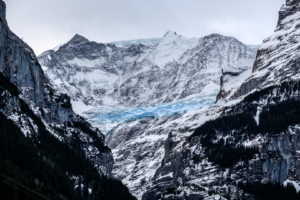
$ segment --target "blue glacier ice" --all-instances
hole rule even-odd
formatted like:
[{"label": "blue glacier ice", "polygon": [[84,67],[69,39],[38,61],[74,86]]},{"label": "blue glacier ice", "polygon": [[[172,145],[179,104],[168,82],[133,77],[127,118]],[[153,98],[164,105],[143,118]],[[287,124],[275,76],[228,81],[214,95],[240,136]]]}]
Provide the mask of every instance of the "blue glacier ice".
[{"label": "blue glacier ice", "polygon": [[138,108],[123,108],[101,107],[95,108],[91,110],[85,112],[85,115],[89,116],[89,120],[94,126],[99,127],[102,132],[106,134],[111,130],[121,124],[141,118],[146,117],[152,117],[159,118],[168,116],[172,116],[176,114],[184,114],[188,111],[194,111],[199,110],[214,104],[216,99],[217,91],[212,92],[214,93],[203,95],[195,95],[192,97],[174,102],[162,104],[157,106],[144,107]]}]

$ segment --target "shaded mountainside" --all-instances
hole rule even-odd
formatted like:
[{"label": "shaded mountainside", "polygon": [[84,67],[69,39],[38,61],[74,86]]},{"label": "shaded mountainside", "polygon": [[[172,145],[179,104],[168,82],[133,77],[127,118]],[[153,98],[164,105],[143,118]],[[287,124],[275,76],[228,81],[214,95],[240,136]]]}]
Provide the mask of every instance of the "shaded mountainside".
[{"label": "shaded mountainside", "polygon": [[[85,156],[80,148],[76,149],[76,145],[80,147],[80,141],[76,141],[71,146],[61,142],[48,132],[45,127],[40,118],[33,113],[25,102],[17,97],[18,92],[17,88],[6,79],[0,74],[1,85],[0,90],[2,94],[5,90],[5,94],[20,102],[20,109],[13,111],[20,116],[20,126],[30,123],[36,125],[36,130],[37,128],[39,133],[26,136],[14,122],[6,117],[4,114],[0,113],[0,124],[1,128],[0,135],[1,150],[0,157],[0,165],[1,173],[32,189],[42,195],[52,199],[60,199],[64,198],[71,199],[119,199],[123,198],[128,199],[134,199],[120,181],[101,176],[97,170],[93,165]],[[33,193],[25,194],[22,190],[14,189],[19,185],[8,185],[12,183],[0,179],[0,196],[5,199],[32,199],[40,197]],[[1,110],[5,105],[6,99],[2,98],[0,106]],[[118,188],[117,192],[110,188]],[[103,144],[101,151],[105,151]],[[29,119],[31,122],[25,121]],[[77,186],[82,184],[82,187]],[[81,197],[80,193],[84,196]]]},{"label": "shaded mountainside", "polygon": [[[31,48],[9,30],[5,17],[6,4],[1,0],[0,5],[0,116],[0,132],[1,142],[0,165],[1,173],[13,179],[39,193],[51,199],[135,199],[120,181],[111,178],[113,160],[110,149],[104,145],[104,136],[99,130],[94,128],[81,117],[73,113],[70,97],[54,90],[48,79],[44,74]],[[8,179],[0,179],[1,196],[10,195],[10,199],[33,199],[18,189],[13,189],[19,185],[11,185]]]},{"label": "shaded mountainside", "polygon": [[[152,188],[145,193],[142,199],[187,199],[200,198],[207,199],[214,198],[214,195],[220,195],[226,198],[244,199],[249,192],[251,199],[266,199],[251,188],[251,184],[256,187],[268,187],[267,196],[271,197],[278,187],[272,184],[277,183],[288,185],[288,182],[296,186],[291,188],[291,192],[289,197],[281,185],[283,194],[279,195],[274,199],[298,199],[300,194],[294,192],[299,189],[300,177],[300,137],[299,124],[300,82],[288,82],[278,86],[270,87],[250,95],[238,104],[231,107],[225,107],[220,117],[214,120],[208,121],[198,128],[194,132],[183,144],[179,145],[175,138],[170,135],[165,145],[165,155],[163,161],[154,178]],[[249,186],[236,185],[248,182]],[[174,192],[169,193],[171,187]],[[272,183],[265,186],[264,183]],[[198,184],[198,188],[193,185]]]}]

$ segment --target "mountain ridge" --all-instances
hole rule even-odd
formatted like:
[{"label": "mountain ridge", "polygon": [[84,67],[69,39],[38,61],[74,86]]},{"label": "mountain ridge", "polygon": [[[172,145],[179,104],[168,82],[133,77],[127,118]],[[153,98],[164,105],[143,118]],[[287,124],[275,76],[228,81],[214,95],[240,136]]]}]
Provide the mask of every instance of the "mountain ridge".
[{"label": "mountain ridge", "polygon": [[[76,46],[65,44],[60,47],[58,51],[47,51],[40,55],[38,58],[46,73],[55,87],[61,91],[70,95],[75,109],[77,113],[82,114],[87,118],[92,117],[86,114],[94,108],[100,109],[108,106],[110,110],[116,108],[120,109],[129,108],[144,108],[151,107],[186,99],[193,95],[198,94],[210,83],[220,84],[221,68],[235,68],[239,72],[238,65],[250,68],[255,57],[256,51],[252,50],[232,37],[227,37],[217,34],[213,34],[199,39],[195,38],[186,38],[173,33],[167,37],[161,38],[157,43],[139,44],[140,40],[138,40],[131,45],[118,47],[114,43],[108,44],[104,44],[92,42],[86,42],[82,45]],[[148,96],[143,95],[147,90]]]}]

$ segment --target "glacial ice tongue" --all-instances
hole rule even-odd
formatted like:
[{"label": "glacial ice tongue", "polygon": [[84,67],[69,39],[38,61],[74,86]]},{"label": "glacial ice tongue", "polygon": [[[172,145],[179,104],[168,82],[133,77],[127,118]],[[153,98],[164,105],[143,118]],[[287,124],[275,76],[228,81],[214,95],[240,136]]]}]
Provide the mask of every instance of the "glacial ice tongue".
[{"label": "glacial ice tongue", "polygon": [[211,83],[199,94],[194,95],[188,98],[175,102],[167,103],[156,106],[143,107],[139,108],[127,108],[101,107],[96,107],[83,112],[83,115],[88,118],[91,123],[95,126],[99,128],[105,135],[111,130],[116,127],[120,125],[140,118],[147,117],[153,117],[157,118],[168,117],[172,116],[176,114],[184,114],[189,111],[193,111],[200,110],[206,108],[215,103],[217,95],[219,91],[219,84]]}]

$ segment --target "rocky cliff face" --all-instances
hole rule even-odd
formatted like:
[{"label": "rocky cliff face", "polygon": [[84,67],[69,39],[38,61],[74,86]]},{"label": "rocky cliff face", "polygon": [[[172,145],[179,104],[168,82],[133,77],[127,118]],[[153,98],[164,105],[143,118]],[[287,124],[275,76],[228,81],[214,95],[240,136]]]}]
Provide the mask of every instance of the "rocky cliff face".
[{"label": "rocky cliff face", "polygon": [[46,127],[56,138],[63,142],[71,143],[75,136],[74,132],[79,133],[78,137],[85,153],[98,167],[99,172],[110,176],[113,163],[113,159],[110,150],[104,147],[104,136],[99,130],[94,128],[82,118],[74,113],[70,101],[70,97],[55,90],[48,79],[45,75],[38,61],[31,48],[11,31],[7,24],[5,16],[5,3],[0,0],[0,27],[1,31],[0,36],[0,73],[4,75],[5,80],[7,79],[17,87],[20,94],[17,93],[13,94],[6,89],[0,86],[3,99],[3,105],[0,110],[9,118],[13,120],[20,128],[26,136],[38,134],[37,126],[30,116],[24,114],[21,108],[23,100],[36,115],[39,116]]},{"label": "rocky cliff face", "polygon": [[262,152],[270,155],[259,165],[255,163],[255,167],[259,167],[263,173],[262,177],[264,181],[278,182],[282,183],[288,180],[293,181],[300,183],[300,172],[299,155],[300,157],[299,151],[300,147],[299,138],[299,126],[292,126],[288,131],[270,139],[270,141],[262,148]]},{"label": "rocky cliff face", "polygon": [[222,74],[220,80],[220,86],[221,84],[220,90],[217,96],[217,101],[225,100],[225,101],[229,99],[233,96],[234,93],[240,86],[244,81],[246,79],[251,75],[252,69],[253,68],[245,67],[234,68],[229,67],[227,68],[223,68],[222,70]]},{"label": "rocky cliff face", "polygon": [[298,73],[299,75],[299,55],[298,51],[299,45],[298,37],[299,33],[300,7],[299,1],[292,1],[287,1],[285,5],[283,5],[279,12],[279,19],[277,27],[274,33],[269,37],[265,39],[257,54],[257,58],[254,65],[253,70],[253,74],[241,85],[240,89],[236,92],[234,96],[237,97],[248,93],[256,89],[261,89],[273,85],[279,84],[290,79],[299,78]]}]

